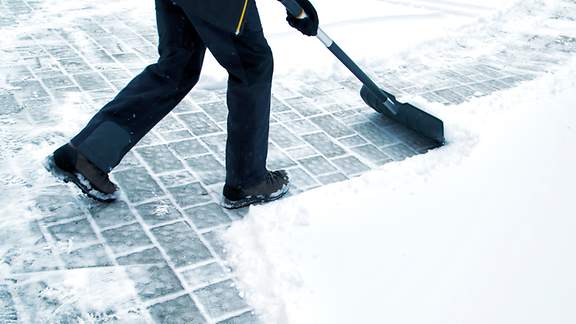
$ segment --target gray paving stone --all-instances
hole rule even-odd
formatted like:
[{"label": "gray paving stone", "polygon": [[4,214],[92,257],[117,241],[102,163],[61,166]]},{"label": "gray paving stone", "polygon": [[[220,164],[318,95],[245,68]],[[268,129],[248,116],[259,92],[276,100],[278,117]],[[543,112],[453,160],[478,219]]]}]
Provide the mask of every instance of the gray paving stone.
[{"label": "gray paving stone", "polygon": [[158,136],[153,132],[151,132],[147,134],[137,143],[136,148],[144,146],[147,146],[161,144],[162,142]]},{"label": "gray paving stone", "polygon": [[292,185],[300,189],[306,189],[318,186],[320,184],[314,178],[301,168],[292,168],[288,170],[288,172],[290,179],[291,185]]},{"label": "gray paving stone", "polygon": [[146,169],[140,167],[117,172],[114,176],[122,190],[130,201],[134,203],[145,200],[162,196],[164,196],[164,192],[162,190],[152,177],[147,173]]},{"label": "gray paving stone", "polygon": [[60,255],[65,264],[67,269],[78,268],[96,267],[100,267],[111,266],[112,262],[105,252],[103,245],[99,244],[80,249],[67,253],[65,252]]},{"label": "gray paving stone", "polygon": [[177,171],[173,173],[166,174],[159,176],[160,182],[167,188],[179,186],[191,183],[197,181],[196,177],[187,170],[180,170],[182,171]]},{"label": "gray paving stone", "polygon": [[335,172],[337,171],[335,167],[331,164],[330,164],[328,160],[322,156],[318,156],[309,158],[299,160],[299,163],[307,170],[316,176]]},{"label": "gray paving stone", "polygon": [[287,112],[291,110],[288,106],[275,97],[273,95],[271,102],[271,111],[272,113]]},{"label": "gray paving stone", "polygon": [[193,231],[187,223],[183,222],[180,222],[155,228],[151,230],[153,234],[172,261],[177,267],[180,267],[193,264],[211,259],[212,256],[206,247]]},{"label": "gray paving stone", "polygon": [[337,138],[354,135],[354,132],[349,128],[331,115],[322,115],[324,116],[319,116],[311,118],[311,121],[321,128],[325,132],[332,137]]},{"label": "gray paving stone", "polygon": [[186,207],[209,202],[211,199],[207,190],[199,183],[195,182],[181,186],[173,187],[168,189],[169,191],[176,201],[177,204],[181,207]]},{"label": "gray paving stone", "polygon": [[130,151],[124,157],[121,162],[114,170],[114,171],[118,171],[126,169],[135,168],[141,166],[140,162],[139,161],[136,157],[134,152]]},{"label": "gray paving stone", "polygon": [[367,123],[363,123],[352,126],[352,128],[356,131],[363,137],[376,146],[380,146],[394,144],[399,141],[387,131],[381,128],[372,123],[368,122]]},{"label": "gray paving stone", "polygon": [[94,221],[98,226],[102,230],[110,227],[114,227],[118,225],[136,221],[135,218],[128,206],[124,201],[118,201],[111,204],[93,204],[89,207],[89,211]]},{"label": "gray paving stone", "polygon": [[170,143],[168,146],[176,152],[176,154],[182,158],[186,158],[194,156],[199,155],[205,154],[209,152],[197,139],[189,139],[191,140],[177,141],[179,142]]},{"label": "gray paving stone", "polygon": [[158,173],[180,170],[184,168],[184,166],[169,149],[166,145],[159,145],[155,146],[149,146],[137,148],[135,150],[151,168],[153,172]]},{"label": "gray paving stone", "polygon": [[348,148],[363,145],[368,143],[365,139],[358,135],[354,135],[349,137],[341,138],[338,140],[341,144]]},{"label": "gray paving stone", "polygon": [[303,139],[316,149],[319,152],[326,157],[331,158],[347,154],[345,150],[337,144],[324,133],[313,133],[315,134],[304,135]]},{"label": "gray paving stone", "polygon": [[382,150],[384,152],[395,160],[400,161],[413,156],[417,154],[415,151],[406,145],[401,143],[402,144],[390,145],[392,146],[383,147]]},{"label": "gray paving stone", "polygon": [[181,291],[183,291],[183,288],[177,277],[168,266],[160,263],[161,264],[142,264],[127,266],[125,270],[130,278],[135,284],[136,291],[141,298],[145,301]]},{"label": "gray paving stone", "polygon": [[288,127],[286,128],[290,129],[294,134],[299,135],[306,134],[316,132],[321,130],[315,125],[313,123],[306,119],[297,119],[299,120],[294,120],[283,123]]},{"label": "gray paving stone", "polygon": [[0,115],[5,115],[17,113],[21,111],[22,107],[17,103],[16,99],[13,95],[9,94],[5,94],[7,95],[0,95]]},{"label": "gray paving stone", "polygon": [[121,227],[103,231],[102,234],[108,245],[115,253],[125,253],[131,250],[144,247],[152,244],[152,243],[143,229],[137,222],[133,224],[127,225]]},{"label": "gray paving stone", "polygon": [[223,165],[211,155],[203,155],[186,159],[186,162],[196,175],[201,179],[204,184],[209,185],[225,181],[225,169]]},{"label": "gray paving stone", "polygon": [[316,107],[316,105],[308,99],[300,97],[298,98],[286,99],[287,104],[295,110],[299,112],[302,116],[307,117],[320,114],[324,113],[320,108]]},{"label": "gray paving stone", "polygon": [[267,167],[272,170],[283,169],[291,167],[297,165],[289,156],[282,152],[279,148],[272,144],[269,147],[267,162]]},{"label": "gray paving stone", "polygon": [[160,133],[175,131],[181,130],[185,128],[184,124],[179,120],[175,118],[172,114],[170,114],[166,116],[153,128],[157,131],[162,132]]},{"label": "gray paving stone", "polygon": [[227,136],[226,134],[216,134],[218,135],[213,135],[201,137],[200,140],[214,153],[218,155],[224,155],[226,150],[226,146]]},{"label": "gray paving stone", "polygon": [[223,269],[218,263],[212,263],[182,272],[182,276],[186,282],[189,287],[202,287],[210,285],[223,280],[227,278],[230,274]]},{"label": "gray paving stone", "polygon": [[307,145],[306,146],[298,147],[290,149],[287,150],[288,155],[293,159],[297,160],[308,157],[310,157],[320,154],[315,149]]},{"label": "gray paving stone", "polygon": [[215,124],[204,112],[194,112],[192,113],[179,114],[178,117],[180,119],[185,123],[188,128],[194,135],[199,136],[219,132],[223,130]]},{"label": "gray paving stone", "polygon": [[225,102],[212,102],[210,103],[205,103],[199,104],[199,105],[204,112],[211,117],[214,121],[219,122],[223,122],[227,120],[228,114],[228,109]]},{"label": "gray paving stone", "polygon": [[297,146],[304,144],[304,142],[296,136],[290,132],[287,128],[280,124],[270,125],[270,139],[281,148],[289,148]]},{"label": "gray paving stone", "polygon": [[370,170],[370,168],[359,160],[354,156],[349,156],[333,159],[332,160],[333,163],[348,176],[357,175]]},{"label": "gray paving stone", "polygon": [[212,248],[222,259],[226,259],[226,252],[225,245],[221,237],[222,231],[224,230],[220,229],[218,229],[202,234],[204,238]]},{"label": "gray paving stone", "polygon": [[48,231],[56,241],[68,242],[72,242],[72,244],[84,244],[99,241],[90,224],[86,219],[83,219],[63,224],[55,225],[48,227]]},{"label": "gray paving stone", "polygon": [[154,265],[152,264],[161,265],[165,265],[166,262],[158,249],[159,248],[154,247],[141,251],[131,253],[121,257],[117,257],[118,264],[127,266],[134,265]]},{"label": "gray paving stone", "polygon": [[378,164],[378,162],[384,161],[391,160],[391,157],[386,154],[379,149],[375,146],[371,144],[366,144],[368,145],[364,145],[352,148],[352,151],[356,153],[360,157],[368,161],[373,163]]},{"label": "gray paving stone", "polygon": [[72,75],[74,79],[82,89],[86,91],[102,89],[109,89],[110,87],[106,80],[101,77],[98,73],[83,73],[79,74]]},{"label": "gray paving stone", "polygon": [[240,315],[232,317],[223,321],[218,322],[218,324],[258,324],[262,323],[253,311],[249,311]]},{"label": "gray paving stone", "polygon": [[170,142],[183,141],[181,140],[189,139],[194,137],[190,131],[186,129],[184,130],[171,131],[160,133],[160,135],[165,141]]},{"label": "gray paving stone", "polygon": [[319,175],[318,180],[324,185],[330,184],[347,180],[349,179],[347,176],[341,173],[335,173],[333,174],[326,175],[320,176]]},{"label": "gray paving stone", "polygon": [[282,122],[300,119],[302,118],[302,116],[292,111],[285,111],[287,112],[276,113],[272,114],[273,118],[274,118],[280,122]]},{"label": "gray paving stone", "polygon": [[203,229],[213,227],[220,225],[227,224],[231,222],[230,218],[221,206],[215,203],[210,203],[210,204],[193,207],[185,210],[186,215],[191,219],[195,226],[199,229]]},{"label": "gray paving stone", "polygon": [[152,317],[157,323],[176,324],[201,324],[208,323],[204,318],[192,299],[189,295],[184,295],[175,299],[154,305],[148,308],[149,311]]},{"label": "gray paving stone", "polygon": [[136,206],[136,209],[146,224],[150,226],[155,226],[160,224],[177,220],[183,217],[170,200],[164,199],[163,200],[157,201],[152,202]]},{"label": "gray paving stone", "polygon": [[0,283],[0,322],[6,324],[12,324],[12,323],[16,324],[18,321],[18,315],[13,299],[12,295],[9,290],[8,286]]},{"label": "gray paving stone", "polygon": [[240,294],[233,281],[228,280],[223,282],[219,283],[194,291],[194,293],[212,318],[219,317],[226,315],[228,313],[240,310],[248,307],[245,301],[240,296]]}]

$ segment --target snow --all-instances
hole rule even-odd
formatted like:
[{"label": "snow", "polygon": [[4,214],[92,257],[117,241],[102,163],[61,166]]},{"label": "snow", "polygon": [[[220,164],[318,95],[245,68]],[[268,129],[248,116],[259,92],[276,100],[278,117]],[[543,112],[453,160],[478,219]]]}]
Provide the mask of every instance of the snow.
[{"label": "snow", "polygon": [[[449,146],[399,163],[392,163],[347,182],[330,185],[264,206],[253,207],[243,221],[235,223],[225,234],[229,253],[249,301],[263,316],[266,323],[574,323],[576,319],[576,262],[574,258],[576,211],[572,199],[574,193],[576,154],[573,149],[576,138],[575,85],[576,60],[556,71],[517,88],[448,108],[428,104],[427,108],[440,114],[447,126]],[[484,23],[487,34],[496,29],[519,33],[528,31],[535,26],[523,21],[525,10],[540,10],[543,19],[556,2],[525,1]],[[437,45],[439,50],[459,43],[454,32],[450,39]],[[542,26],[543,30],[566,30],[565,26]],[[465,28],[460,37],[481,27]],[[487,53],[490,49],[482,48],[471,55]],[[483,44],[482,37],[472,42]]]}]

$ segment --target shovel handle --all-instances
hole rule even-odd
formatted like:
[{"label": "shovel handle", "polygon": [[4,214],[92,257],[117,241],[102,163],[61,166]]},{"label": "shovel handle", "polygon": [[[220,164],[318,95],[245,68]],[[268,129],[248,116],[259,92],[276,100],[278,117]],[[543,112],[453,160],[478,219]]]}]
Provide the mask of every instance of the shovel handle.
[{"label": "shovel handle", "polygon": [[297,1],[293,0],[280,0],[280,1],[286,8],[291,15],[298,19],[304,19],[308,17],[308,16],[304,10],[298,3]]}]

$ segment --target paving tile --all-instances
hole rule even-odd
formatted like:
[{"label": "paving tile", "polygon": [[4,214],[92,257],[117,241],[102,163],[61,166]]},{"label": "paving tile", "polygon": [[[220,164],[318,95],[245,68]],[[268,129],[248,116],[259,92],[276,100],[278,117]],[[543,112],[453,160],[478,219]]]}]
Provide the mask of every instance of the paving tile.
[{"label": "paving tile", "polygon": [[223,122],[227,120],[228,114],[228,109],[225,102],[212,102],[210,103],[205,103],[199,104],[199,105],[203,111],[211,117],[214,121],[219,122]]},{"label": "paving tile", "polygon": [[223,231],[223,229],[218,229],[202,234],[204,238],[212,248],[222,259],[226,259],[226,250],[224,241],[223,241],[221,236]]},{"label": "paving tile", "polygon": [[157,247],[153,247],[155,248],[150,248],[142,251],[134,252],[121,257],[117,257],[118,264],[127,266],[132,265],[151,265],[155,264],[160,265],[165,265],[166,262]]},{"label": "paving tile", "polygon": [[104,246],[100,244],[76,250],[69,253],[61,253],[61,257],[65,264],[67,269],[77,268],[98,267],[112,266],[112,262],[105,252]]},{"label": "paving tile", "polygon": [[93,204],[89,207],[89,211],[94,221],[100,229],[104,229],[126,223],[133,222],[136,220],[132,212],[129,207],[125,202],[121,201],[117,201],[110,204]]},{"label": "paving tile", "polygon": [[72,242],[72,244],[84,244],[98,241],[98,239],[92,228],[90,224],[86,219],[83,219],[63,224],[55,225],[48,227],[48,231],[56,241],[68,242]]},{"label": "paving tile", "polygon": [[184,168],[183,165],[169,149],[166,145],[159,145],[155,146],[149,146],[137,148],[135,150],[151,168],[153,172],[158,173],[180,170]]},{"label": "paving tile", "polygon": [[193,231],[187,223],[183,222],[176,223],[155,228],[151,230],[153,234],[172,261],[178,267],[195,264],[212,258],[212,256],[207,248]]},{"label": "paving tile", "polygon": [[157,197],[164,196],[164,192],[162,190],[152,177],[147,172],[145,168],[134,168],[128,170],[120,171],[114,174],[114,178],[123,191],[131,202],[137,202]]},{"label": "paving tile", "polygon": [[131,280],[135,283],[135,287],[138,294],[145,301],[181,291],[183,291],[183,288],[177,277],[167,265],[159,263],[161,264],[144,264],[132,265],[125,268],[125,270]]},{"label": "paving tile", "polygon": [[267,167],[272,170],[283,169],[291,167],[297,164],[287,155],[274,145],[270,144],[269,147],[267,161]]},{"label": "paving tile", "polygon": [[186,215],[187,215],[198,229],[203,229],[213,227],[220,225],[227,224],[231,222],[230,218],[221,206],[215,203],[210,203],[210,204],[193,207],[185,210]]},{"label": "paving tile", "polygon": [[178,118],[184,122],[188,128],[194,135],[199,136],[219,132],[223,130],[215,124],[204,112],[194,112],[190,113],[179,114]]},{"label": "paving tile", "polygon": [[0,283],[0,322],[7,324],[18,323],[18,315],[13,299],[12,295],[9,290],[8,286]]},{"label": "paving tile", "polygon": [[287,127],[289,129],[294,133],[298,135],[306,134],[316,132],[320,130],[318,127],[308,120],[306,119],[299,119],[297,120],[292,120],[284,123]]},{"label": "paving tile", "polygon": [[332,160],[333,163],[348,176],[357,175],[370,170],[370,168],[359,160],[359,159],[354,156],[349,156],[333,159]]},{"label": "paving tile", "polygon": [[245,301],[240,296],[240,294],[233,281],[228,280],[223,282],[219,283],[194,291],[195,296],[196,295],[211,317],[218,317],[226,315],[228,313],[240,310],[248,307]]},{"label": "paving tile", "polygon": [[304,142],[282,125],[278,124],[270,125],[270,139],[276,144],[280,147],[284,149],[302,145]]},{"label": "paving tile", "polygon": [[320,114],[324,112],[319,108],[312,102],[309,99],[300,97],[301,98],[294,98],[285,100],[287,104],[295,110],[299,112],[302,116],[307,117]]},{"label": "paving tile", "polygon": [[218,134],[217,135],[213,135],[201,137],[200,139],[210,150],[212,152],[218,155],[224,155],[226,151],[227,134]]},{"label": "paving tile", "polygon": [[185,127],[183,123],[172,115],[173,114],[170,114],[166,116],[153,128],[157,131],[162,133],[165,132],[175,131],[185,129]]},{"label": "paving tile", "polygon": [[106,89],[110,88],[109,84],[97,73],[81,73],[83,74],[77,74],[73,75],[74,79],[81,88],[86,91],[102,89]]},{"label": "paving tile", "polygon": [[338,141],[343,145],[350,148],[351,147],[360,146],[368,143],[365,139],[358,135],[353,135],[353,136],[341,138]]},{"label": "paving tile", "polygon": [[182,272],[182,276],[186,282],[189,287],[202,287],[210,285],[223,280],[227,278],[231,274],[226,271],[217,263],[212,263]]},{"label": "paving tile", "polygon": [[304,135],[303,139],[316,149],[319,152],[326,157],[330,158],[345,155],[346,151],[331,139],[326,134],[322,133],[313,133],[315,134]]},{"label": "paving tile", "polygon": [[314,175],[318,176],[324,174],[332,173],[337,171],[335,167],[329,163],[327,159],[321,156],[314,157],[303,159],[298,161],[303,167]]},{"label": "paving tile", "polygon": [[160,133],[160,135],[165,141],[169,142],[173,142],[180,141],[192,138],[194,137],[190,131],[186,129],[182,130],[170,131]]},{"label": "paving tile", "polygon": [[357,155],[363,159],[376,164],[381,161],[391,160],[390,156],[383,152],[375,146],[371,144],[359,146],[352,148],[352,149]]},{"label": "paving tile", "polygon": [[157,323],[176,324],[201,324],[208,323],[202,315],[192,299],[189,295],[183,295],[183,296],[161,303],[150,306],[148,309],[152,317]]},{"label": "paving tile", "polygon": [[310,157],[320,154],[315,149],[307,145],[307,146],[298,147],[286,150],[289,156],[294,159],[296,160],[308,157]]},{"label": "paving tile", "polygon": [[314,123],[330,136],[337,138],[354,135],[354,131],[353,131],[348,127],[339,121],[331,115],[324,115],[315,117],[311,118],[311,120]]},{"label": "paving tile", "polygon": [[176,201],[177,204],[181,207],[186,207],[209,202],[211,199],[207,190],[199,183],[195,182],[196,183],[192,183],[180,186],[174,187],[168,189],[169,191]]},{"label": "paving tile", "polygon": [[292,168],[288,170],[289,177],[291,185],[292,185],[300,189],[305,189],[315,187],[319,185],[318,181],[317,181],[309,174],[301,168]]},{"label": "paving tile", "polygon": [[204,184],[209,185],[225,181],[225,170],[223,165],[211,155],[203,155],[186,159],[186,162],[191,169],[201,180]]},{"label": "paving tile", "polygon": [[406,145],[401,143],[402,144],[393,145],[381,148],[382,151],[387,155],[391,157],[396,161],[400,161],[413,156],[417,154],[415,151]]},{"label": "paving tile", "polygon": [[160,224],[177,220],[183,217],[170,200],[164,199],[163,200],[157,201],[152,202],[136,206],[136,209],[146,224],[150,226],[155,226]]},{"label": "paving tile", "polygon": [[399,141],[391,135],[385,130],[379,127],[372,123],[368,122],[367,123],[363,123],[352,126],[355,131],[360,135],[376,146],[380,146],[394,144]]},{"label": "paving tile", "polygon": [[196,177],[187,170],[177,171],[172,173],[160,175],[159,178],[161,183],[167,188],[179,186],[191,183],[197,181]]},{"label": "paving tile", "polygon": [[189,139],[191,140],[177,141],[179,142],[170,143],[168,146],[176,152],[176,154],[182,158],[186,158],[194,156],[199,155],[205,154],[209,152],[200,142],[199,140],[195,139]]},{"label": "paving tile", "polygon": [[333,173],[335,174],[331,174],[320,176],[319,175],[318,180],[324,185],[330,184],[347,180],[349,179],[347,176],[341,173]]},{"label": "paving tile", "polygon": [[102,234],[107,243],[115,253],[125,253],[132,250],[150,245],[152,245],[152,243],[139,223],[133,223],[135,224],[126,225],[121,227],[103,231]]}]

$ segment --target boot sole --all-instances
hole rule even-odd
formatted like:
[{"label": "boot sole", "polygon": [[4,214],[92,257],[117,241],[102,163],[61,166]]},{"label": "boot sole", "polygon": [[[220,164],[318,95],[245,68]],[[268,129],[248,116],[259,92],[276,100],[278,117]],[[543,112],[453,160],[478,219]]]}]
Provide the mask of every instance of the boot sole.
[{"label": "boot sole", "polygon": [[59,168],[55,163],[53,155],[50,155],[44,160],[43,165],[46,170],[53,176],[58,179],[66,183],[72,183],[78,187],[84,194],[93,199],[97,201],[105,203],[109,203],[113,202],[117,200],[116,194],[106,194],[98,191],[85,185],[84,182],[87,180],[82,181],[77,175]]},{"label": "boot sole", "polygon": [[289,183],[282,188],[279,192],[267,195],[251,196],[240,200],[234,201],[228,199],[224,197],[221,204],[223,208],[230,209],[237,209],[246,207],[252,205],[257,204],[261,204],[274,201],[279,199],[283,197],[288,193],[289,189]]}]

